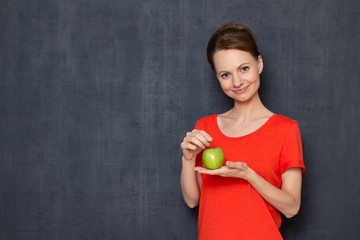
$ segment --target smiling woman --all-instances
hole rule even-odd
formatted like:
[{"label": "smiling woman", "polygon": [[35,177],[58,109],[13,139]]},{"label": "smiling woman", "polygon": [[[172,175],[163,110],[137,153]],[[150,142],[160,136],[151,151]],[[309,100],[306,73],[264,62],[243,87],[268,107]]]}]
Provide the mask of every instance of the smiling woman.
[{"label": "smiling woman", "polygon": [[[303,161],[301,139],[298,123],[290,118],[273,113],[264,106],[260,99],[258,92],[260,85],[260,75],[263,69],[263,59],[258,51],[254,34],[248,27],[234,23],[230,23],[215,31],[208,44],[207,53],[208,60],[217,78],[224,93],[235,101],[233,108],[224,113],[203,117],[196,124],[195,129],[187,133],[181,145],[183,153],[182,162],[181,185],[184,199],[189,207],[199,206],[198,235],[200,239],[219,239],[223,240],[238,239],[282,239],[279,229],[281,224],[281,213],[290,218],[297,214],[300,209],[302,173],[305,169]],[[211,142],[214,147],[220,147],[224,152],[225,157],[223,166],[219,169],[211,170],[204,168],[201,162],[201,152],[208,148]]]},{"label": "smiling woman", "polygon": [[215,53],[213,57],[216,68],[214,71],[225,94],[237,101],[244,101],[256,94],[257,94],[260,84],[260,80],[259,76],[263,68],[263,63],[260,54],[256,60],[250,53],[244,51],[233,49],[228,50],[220,50]]}]

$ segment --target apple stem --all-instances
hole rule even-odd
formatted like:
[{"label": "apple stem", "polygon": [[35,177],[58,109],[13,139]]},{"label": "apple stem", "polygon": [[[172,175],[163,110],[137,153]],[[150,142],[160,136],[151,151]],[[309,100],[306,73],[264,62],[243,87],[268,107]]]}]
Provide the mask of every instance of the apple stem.
[{"label": "apple stem", "polygon": [[212,148],[212,141],[210,141],[210,148]]}]

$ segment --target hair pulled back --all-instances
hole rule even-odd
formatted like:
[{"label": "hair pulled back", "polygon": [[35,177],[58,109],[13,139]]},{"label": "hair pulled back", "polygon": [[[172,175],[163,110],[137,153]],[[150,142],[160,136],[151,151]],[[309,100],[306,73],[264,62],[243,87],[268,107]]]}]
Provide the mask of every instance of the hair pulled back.
[{"label": "hair pulled back", "polygon": [[260,54],[257,47],[256,38],[254,34],[249,27],[239,24],[235,22],[231,22],[224,25],[217,30],[211,37],[208,43],[207,48],[207,58],[213,70],[215,71],[215,65],[214,67],[213,57],[216,51],[222,50],[235,49],[244,51],[249,53],[257,59]]}]

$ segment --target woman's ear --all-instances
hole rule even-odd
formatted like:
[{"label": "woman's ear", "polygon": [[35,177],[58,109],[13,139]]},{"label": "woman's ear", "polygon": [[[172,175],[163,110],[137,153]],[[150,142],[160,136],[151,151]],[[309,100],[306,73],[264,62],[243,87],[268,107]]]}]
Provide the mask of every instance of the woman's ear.
[{"label": "woman's ear", "polygon": [[259,55],[258,58],[258,69],[259,75],[262,73],[263,69],[263,61],[261,55]]}]

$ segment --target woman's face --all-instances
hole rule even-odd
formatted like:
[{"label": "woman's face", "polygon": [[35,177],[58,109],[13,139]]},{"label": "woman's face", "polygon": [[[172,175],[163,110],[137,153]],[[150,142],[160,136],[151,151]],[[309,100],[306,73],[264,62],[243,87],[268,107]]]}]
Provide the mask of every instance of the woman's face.
[{"label": "woman's face", "polygon": [[230,49],[228,50],[220,50],[216,52],[213,57],[216,75],[220,83],[221,87],[225,94],[237,101],[243,102],[248,100],[252,98],[257,92],[259,88],[260,84],[260,78],[259,76],[263,68],[263,64],[261,56],[257,59],[253,57],[250,53],[243,51],[235,49]]}]

